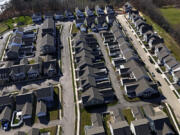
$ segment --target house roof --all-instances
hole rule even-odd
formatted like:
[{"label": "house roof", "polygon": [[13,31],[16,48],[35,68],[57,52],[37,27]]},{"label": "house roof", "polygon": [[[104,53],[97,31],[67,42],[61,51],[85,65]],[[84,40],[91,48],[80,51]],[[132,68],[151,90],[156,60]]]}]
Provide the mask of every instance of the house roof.
[{"label": "house roof", "polygon": [[111,123],[111,124],[114,134],[115,135],[122,135],[120,134],[125,135],[131,135],[130,127],[129,126],[127,122],[128,121],[117,121],[119,122]]},{"label": "house roof", "polygon": [[162,132],[162,135],[172,134],[173,135],[175,134],[173,130],[165,123],[164,124]]},{"label": "house roof", "polygon": [[32,115],[32,108],[33,110],[32,102],[26,102],[24,106],[23,105],[22,113],[23,117],[25,115]]},{"label": "house roof", "polygon": [[134,124],[135,131],[137,135],[151,135],[151,133],[149,125],[149,121],[146,119],[140,119],[138,120],[132,121],[133,126]]},{"label": "house roof", "polygon": [[10,107],[6,106],[3,110],[0,115],[0,120],[11,121],[12,109]]},{"label": "house roof", "polygon": [[117,108],[119,109],[115,109],[113,112],[115,118],[115,122],[122,121],[126,120],[125,119],[122,113],[121,109]]},{"label": "house roof", "polygon": [[47,18],[44,22],[42,26],[42,29],[54,29],[54,20],[51,18]]},{"label": "house roof", "polygon": [[178,78],[180,79],[180,71],[176,71],[178,72],[174,72],[174,75]]},{"label": "house roof", "polygon": [[27,93],[25,94],[21,94],[16,96],[16,110],[22,110],[24,106],[26,103],[27,102],[32,103],[33,99],[33,94],[31,93]]},{"label": "house roof", "polygon": [[103,126],[99,127],[92,126],[94,127],[87,128],[85,132],[86,132],[86,135],[106,135],[105,132],[105,131]]},{"label": "house roof", "polygon": [[155,114],[155,113],[152,106],[148,104],[147,105],[143,105],[142,107],[145,114],[145,115],[149,117],[150,116],[154,116]]},{"label": "house roof", "polygon": [[161,62],[163,58],[167,57],[170,53],[167,51],[162,51],[162,52],[157,54],[158,59],[159,59]]},{"label": "house roof", "polygon": [[102,117],[102,115],[98,113],[95,113],[91,114],[91,121],[93,126],[103,126]]},{"label": "house roof", "polygon": [[43,87],[45,88],[41,88],[34,91],[35,95],[36,95],[37,99],[40,99],[48,97],[52,97],[53,95],[53,89],[54,91],[53,87]]},{"label": "house roof", "polygon": [[12,105],[14,101],[12,97],[8,96],[0,96],[0,106],[11,105]]},{"label": "house roof", "polygon": [[142,112],[139,107],[137,107],[133,106],[132,109],[133,116],[138,120],[144,118],[144,116]]},{"label": "house roof", "polygon": [[40,130],[37,128],[31,128],[28,133],[28,135],[40,135]]},{"label": "house roof", "polygon": [[178,62],[174,59],[176,58],[172,59],[168,61],[166,61],[166,65],[167,65],[171,68],[172,68],[177,65],[178,65]]},{"label": "house roof", "polygon": [[45,113],[46,115],[47,111],[47,107],[46,104],[42,101],[38,101],[37,104],[36,111],[36,115],[38,115],[40,113]]},{"label": "house roof", "polygon": [[27,134],[23,131],[17,131],[17,132],[13,134],[15,135],[25,135]]},{"label": "house roof", "polygon": [[49,45],[54,46],[55,46],[54,37],[49,34],[47,34],[42,38],[41,42],[41,46]]}]

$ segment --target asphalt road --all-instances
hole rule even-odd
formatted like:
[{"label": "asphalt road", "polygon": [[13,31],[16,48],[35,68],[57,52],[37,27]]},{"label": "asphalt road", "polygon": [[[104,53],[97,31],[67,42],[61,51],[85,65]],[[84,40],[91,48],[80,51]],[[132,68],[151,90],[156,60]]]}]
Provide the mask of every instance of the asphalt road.
[{"label": "asphalt road", "polygon": [[60,80],[61,86],[62,84],[63,98],[63,109],[64,115],[62,119],[62,123],[63,135],[74,135],[75,129],[75,106],[73,89],[72,82],[72,74],[71,67],[70,54],[68,38],[69,37],[71,36],[70,31],[69,33],[71,23],[69,22],[65,22],[67,23],[62,23],[63,27],[63,29],[61,33],[61,41],[63,45],[62,54],[61,53],[62,61],[62,71],[63,75]]},{"label": "asphalt road", "polygon": [[137,39],[135,35],[129,27],[129,26],[126,21],[126,17],[125,19],[124,15],[118,15],[117,18],[122,25],[128,35],[132,40],[132,42],[137,51],[139,55],[146,65],[148,67],[149,71],[154,73],[155,75],[155,79],[159,81],[160,82],[162,86],[160,87],[162,91],[163,94],[166,98],[167,103],[169,103],[173,109],[175,113],[178,120],[179,122],[180,120],[180,103],[177,98],[174,94],[173,92],[165,80],[164,81],[163,75],[160,74],[156,72],[156,68],[154,64],[150,63],[149,58],[147,54],[144,50],[141,45]]}]

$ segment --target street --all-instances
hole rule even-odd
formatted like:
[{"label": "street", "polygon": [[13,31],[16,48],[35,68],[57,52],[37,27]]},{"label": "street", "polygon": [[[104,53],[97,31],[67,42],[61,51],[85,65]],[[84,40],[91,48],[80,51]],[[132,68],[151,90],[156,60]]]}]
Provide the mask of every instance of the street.
[{"label": "street", "polygon": [[175,113],[178,120],[179,122],[180,120],[180,104],[177,98],[174,94],[173,92],[167,83],[162,76],[162,75],[156,72],[156,68],[155,65],[150,62],[149,59],[148,55],[146,53],[139,42],[134,34],[127,23],[126,22],[126,17],[125,19],[124,15],[118,15],[117,18],[123,27],[126,31],[126,32],[128,35],[132,40],[132,42],[138,53],[141,58],[148,68],[148,69],[152,74],[152,71],[155,75],[155,79],[159,81],[162,85],[161,87],[160,87],[164,96],[166,97],[167,103],[169,103],[172,107]]}]

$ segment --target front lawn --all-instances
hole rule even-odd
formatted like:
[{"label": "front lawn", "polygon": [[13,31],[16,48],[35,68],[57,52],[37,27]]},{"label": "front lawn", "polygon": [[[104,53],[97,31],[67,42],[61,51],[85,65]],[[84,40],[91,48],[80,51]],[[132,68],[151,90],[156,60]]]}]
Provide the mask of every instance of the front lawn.
[{"label": "front lawn", "polygon": [[122,112],[129,124],[132,123],[130,122],[135,120],[135,118],[133,116],[132,111],[131,113],[131,109],[124,109]]},{"label": "front lawn", "polygon": [[85,135],[84,128],[86,125],[92,126],[91,125],[91,114],[86,111],[85,109],[81,109],[81,111],[80,109],[81,113],[80,117],[81,115],[80,120],[80,135]]},{"label": "front lawn", "polygon": [[74,23],[72,26],[72,32],[70,33],[74,34],[78,32],[79,31],[75,25]]},{"label": "front lawn", "polygon": [[135,102],[140,101],[140,98],[138,97],[133,98],[129,98],[128,96],[124,94],[123,96],[125,97],[123,98],[129,102]]}]

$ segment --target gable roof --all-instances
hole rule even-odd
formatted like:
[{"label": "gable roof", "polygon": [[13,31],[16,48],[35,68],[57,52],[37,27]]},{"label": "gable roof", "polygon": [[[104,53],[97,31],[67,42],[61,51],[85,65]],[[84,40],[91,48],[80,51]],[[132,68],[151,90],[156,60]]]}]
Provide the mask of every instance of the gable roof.
[{"label": "gable roof", "polygon": [[38,115],[40,113],[45,113],[46,115],[47,111],[47,107],[46,104],[42,101],[38,101],[37,104],[36,111],[36,115]]},{"label": "gable roof", "polygon": [[40,99],[48,97],[53,97],[53,89],[54,91],[53,87],[49,86],[51,87],[46,87],[35,90],[34,92],[38,100],[39,99]]},{"label": "gable roof", "polygon": [[28,135],[40,135],[40,130],[37,128],[31,128],[28,133]]},{"label": "gable roof", "polygon": [[10,107],[6,106],[3,110],[0,115],[0,120],[11,121],[12,109]]},{"label": "gable roof", "polygon": [[42,26],[42,29],[54,29],[54,20],[51,18],[47,18],[44,22]]},{"label": "gable roof", "polygon": [[26,102],[24,106],[23,105],[22,113],[23,117],[25,115],[32,115],[32,109],[33,105],[32,107],[32,102]]}]

